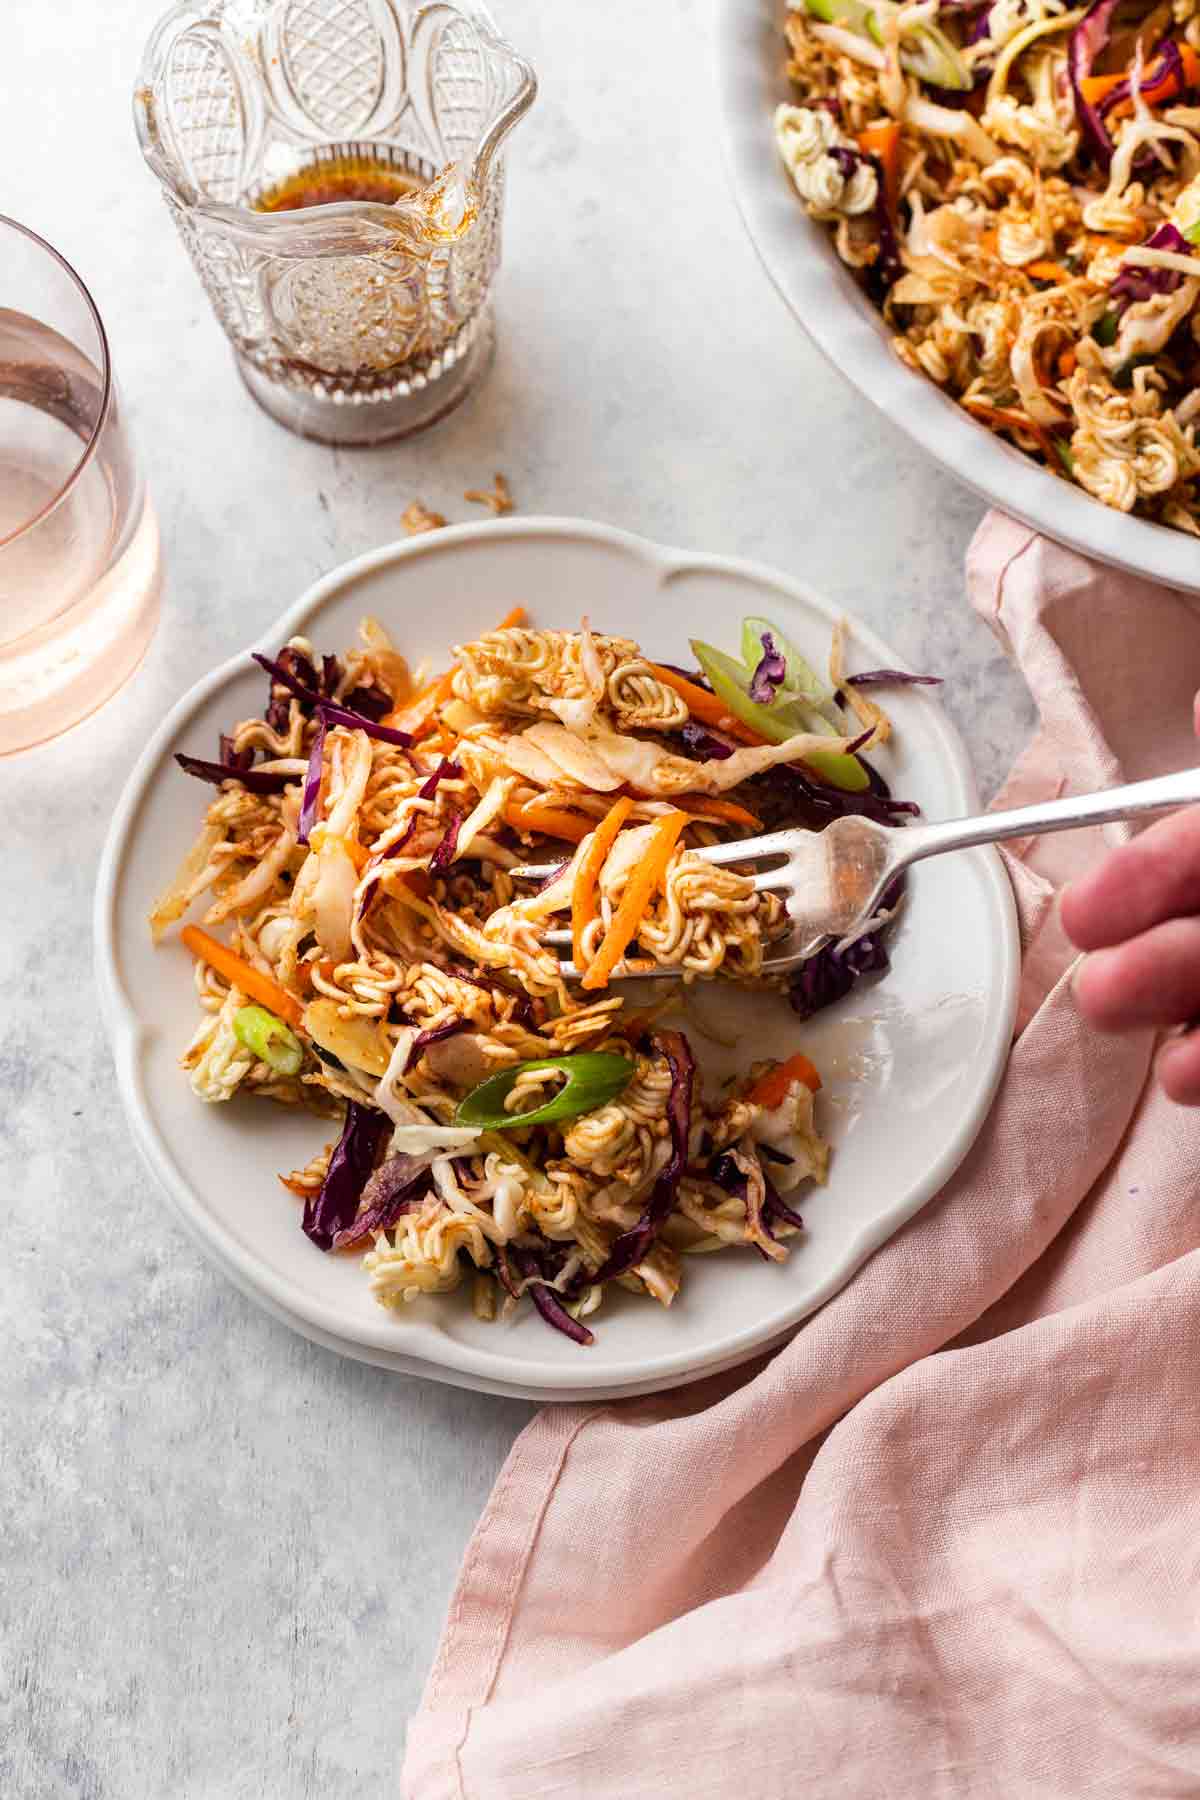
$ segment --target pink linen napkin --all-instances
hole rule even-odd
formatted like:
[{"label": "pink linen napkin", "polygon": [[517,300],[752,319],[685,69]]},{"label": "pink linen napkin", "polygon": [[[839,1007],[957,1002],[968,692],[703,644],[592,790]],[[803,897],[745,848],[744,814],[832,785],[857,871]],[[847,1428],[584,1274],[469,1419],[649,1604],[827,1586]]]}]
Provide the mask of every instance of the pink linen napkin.
[{"label": "pink linen napkin", "polygon": [[[1022,917],[1024,972],[1019,1034],[993,1112],[959,1174],[782,1351],[732,1372],[648,1400],[545,1410],[516,1442],[468,1551],[424,1700],[409,1730],[404,1778],[408,1800],[636,1800],[661,1795],[758,1800],[979,1797],[1040,1800],[1200,1794],[1200,1117],[1172,1106],[1149,1082],[1153,1039],[1100,1040],[1076,1015],[1052,892],[1103,847],[1101,833],[1035,840],[1010,862]],[[996,514],[982,525],[968,558],[970,597],[1025,673],[1042,723],[1005,787],[1004,803],[1090,788],[1194,763],[1191,696],[1200,683],[1200,616],[1186,597],[1089,563]]]}]

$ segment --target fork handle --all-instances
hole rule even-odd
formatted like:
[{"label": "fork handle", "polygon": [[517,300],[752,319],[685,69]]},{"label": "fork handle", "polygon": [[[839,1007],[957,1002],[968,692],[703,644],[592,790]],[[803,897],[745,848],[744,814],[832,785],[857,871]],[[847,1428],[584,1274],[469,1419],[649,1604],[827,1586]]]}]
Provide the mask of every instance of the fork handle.
[{"label": "fork handle", "polygon": [[896,832],[892,865],[894,873],[924,858],[950,850],[1120,820],[1200,802],[1200,767],[1088,794],[1067,796],[1025,807],[1007,809],[975,817],[907,827]]}]

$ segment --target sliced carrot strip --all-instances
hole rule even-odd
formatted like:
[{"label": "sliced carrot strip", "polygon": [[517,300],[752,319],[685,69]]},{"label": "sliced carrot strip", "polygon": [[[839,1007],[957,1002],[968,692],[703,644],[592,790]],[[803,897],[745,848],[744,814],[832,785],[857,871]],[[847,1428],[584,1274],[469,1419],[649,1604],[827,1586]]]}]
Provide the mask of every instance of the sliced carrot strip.
[{"label": "sliced carrot strip", "polygon": [[[1200,58],[1188,44],[1177,44],[1184,70],[1182,82],[1172,69],[1153,84],[1141,87],[1141,97],[1151,106],[1177,95],[1183,88],[1200,85]],[[1129,77],[1127,72],[1119,74],[1086,77],[1079,83],[1081,95],[1089,105],[1095,106]],[[1133,110],[1132,98],[1119,101],[1111,110],[1108,116],[1115,119],[1131,114]]]},{"label": "sliced carrot strip", "polygon": [[406,704],[386,715],[382,722],[392,728],[415,733],[428,722],[442,704],[451,697],[453,671],[448,671],[433,680]]},{"label": "sliced carrot strip", "polygon": [[798,1053],[777,1064],[758,1079],[747,1092],[746,1099],[771,1111],[783,1103],[791,1086],[798,1081],[815,1093],[821,1089],[822,1083],[819,1073],[809,1058],[802,1053]]},{"label": "sliced carrot strip", "polygon": [[1052,261],[1038,259],[1023,265],[1023,272],[1035,279],[1062,284],[1071,279],[1069,272],[1062,266]]},{"label": "sliced carrot strip", "polygon": [[310,847],[318,851],[325,842],[338,842],[354,864],[356,869],[361,872],[371,858],[371,852],[356,840],[348,838],[336,838],[322,825],[316,825],[310,835]]},{"label": "sliced carrot strip", "polygon": [[1079,83],[1080,93],[1088,105],[1094,106],[1128,77],[1124,74],[1114,74],[1085,77]]},{"label": "sliced carrot strip", "polygon": [[1052,454],[1048,431],[1019,411],[992,407],[986,403],[975,399],[967,399],[962,402],[965,409],[992,429],[1020,432],[1033,438],[1047,457]]},{"label": "sliced carrot strip", "polygon": [[678,796],[690,814],[742,825],[757,830],[762,829],[762,821],[750,811],[736,803],[725,799],[689,794]]},{"label": "sliced carrot strip", "polygon": [[452,759],[458,744],[458,738],[443,724],[439,722],[436,731],[422,739],[422,749],[427,750],[437,750],[448,759]]},{"label": "sliced carrot strip", "polygon": [[1072,374],[1077,366],[1077,356],[1073,349],[1068,347],[1061,352],[1056,360],[1056,369],[1060,379],[1066,379]]},{"label": "sliced carrot strip", "polygon": [[535,833],[560,838],[573,843],[580,843],[596,825],[594,820],[544,803],[536,798],[521,802],[509,802],[502,811],[502,818],[520,832]]},{"label": "sliced carrot strip", "polygon": [[649,664],[652,674],[685,700],[692,715],[699,720],[745,743],[756,745],[765,744],[768,740],[729,713],[723,704],[716,696],[671,670],[659,665]]},{"label": "sliced carrot strip", "polygon": [[181,932],[181,940],[193,955],[209,964],[228,981],[293,1027],[301,1025],[302,1009],[299,1003],[270,977],[257,970],[228,946],[221,943],[197,926],[187,925]]},{"label": "sliced carrot strip", "polygon": [[1090,255],[1106,250],[1113,251],[1123,254],[1130,246],[1130,240],[1123,239],[1113,235],[1090,234],[1085,241]]},{"label": "sliced carrot strip", "polygon": [[890,213],[895,214],[899,199],[901,127],[893,121],[886,121],[871,126],[859,134],[858,141],[863,152],[878,158],[883,171],[886,204]]},{"label": "sliced carrot strip", "polygon": [[589,992],[606,986],[613,971],[636,934],[639,925],[653,895],[666,870],[678,840],[687,822],[687,814],[674,812],[661,817],[656,823],[644,857],[632,875],[602,943],[582,979],[581,986]]},{"label": "sliced carrot strip", "polygon": [[521,626],[526,622],[528,615],[526,609],[519,605],[511,609],[501,620],[499,624],[495,629],[500,630]]},{"label": "sliced carrot strip", "polygon": [[278,1175],[277,1178],[286,1189],[298,1198],[307,1201],[310,1196],[309,1188],[288,1176]]},{"label": "sliced carrot strip", "polygon": [[597,826],[591,841],[576,870],[572,893],[572,937],[573,959],[577,969],[583,970],[583,939],[586,929],[599,915],[595,892],[600,872],[620,830],[633,810],[633,800],[624,797],[617,800]]}]

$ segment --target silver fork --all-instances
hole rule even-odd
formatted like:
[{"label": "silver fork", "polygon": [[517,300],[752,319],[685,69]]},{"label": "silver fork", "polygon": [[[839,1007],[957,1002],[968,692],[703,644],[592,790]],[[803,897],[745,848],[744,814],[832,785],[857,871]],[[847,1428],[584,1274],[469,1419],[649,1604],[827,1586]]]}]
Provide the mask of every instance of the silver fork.
[{"label": "silver fork", "polygon": [[[1199,767],[1086,795],[1064,797],[1035,805],[942,822],[893,827],[852,814],[836,819],[818,833],[798,828],[699,849],[694,853],[716,865],[754,864],[754,889],[781,894],[793,928],[789,939],[761,965],[764,976],[786,972],[830,943],[850,937],[874,916],[887,889],[899,875],[920,860],[954,850],[1125,819],[1200,802]],[[620,964],[615,975],[620,979],[679,976],[678,967]],[[518,880],[546,880],[559,865],[522,865],[509,872]],[[546,933],[543,940],[558,949],[570,947],[570,930],[557,929]],[[562,959],[564,979],[579,978],[573,962]]]}]

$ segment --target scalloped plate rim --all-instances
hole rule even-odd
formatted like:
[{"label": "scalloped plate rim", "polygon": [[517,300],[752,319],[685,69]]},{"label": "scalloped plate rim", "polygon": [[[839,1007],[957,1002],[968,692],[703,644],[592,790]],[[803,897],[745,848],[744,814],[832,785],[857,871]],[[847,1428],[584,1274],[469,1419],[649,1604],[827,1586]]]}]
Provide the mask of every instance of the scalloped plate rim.
[{"label": "scalloped plate rim", "polygon": [[[980,1130],[1004,1070],[1016,1005],[1019,951],[1014,900],[1001,860],[994,850],[968,852],[987,882],[999,929],[993,949],[997,1025],[978,1094],[943,1154],[904,1200],[881,1213],[851,1241],[836,1270],[795,1304],[771,1313],[765,1326],[745,1329],[702,1348],[608,1365],[591,1381],[579,1362],[514,1358],[442,1337],[428,1354],[395,1343],[396,1322],[381,1308],[378,1326],[347,1332],[335,1309],[303,1292],[231,1241],[207,1212],[151,1120],[141,1098],[140,1053],[148,1036],[121,985],[115,947],[117,888],[137,810],[169,746],[189,717],[223,685],[243,673],[252,650],[270,651],[365,574],[418,561],[464,543],[523,537],[595,542],[632,552],[655,571],[659,587],[682,572],[711,571],[770,586],[833,621],[840,613],[804,582],[749,559],[667,548],[633,533],[583,519],[532,516],[453,526],[386,545],[345,561],[316,581],[249,645],[200,678],[171,708],[139,757],[116,805],[99,865],[93,913],[97,984],[103,1017],[112,1043],[119,1092],[137,1150],[173,1211],[206,1254],[247,1294],[313,1341],[365,1361],[482,1390],[544,1400],[619,1397],[671,1387],[734,1366],[779,1342],[844,1286],[874,1251],[920,1210],[956,1170]],[[959,734],[939,705],[931,701],[927,712],[942,740],[965,810],[977,802],[970,764]],[[892,667],[898,660],[869,627],[851,620],[857,640]],[[427,1326],[405,1326],[411,1338],[421,1338]],[[573,1358],[582,1354],[564,1340]]]}]

